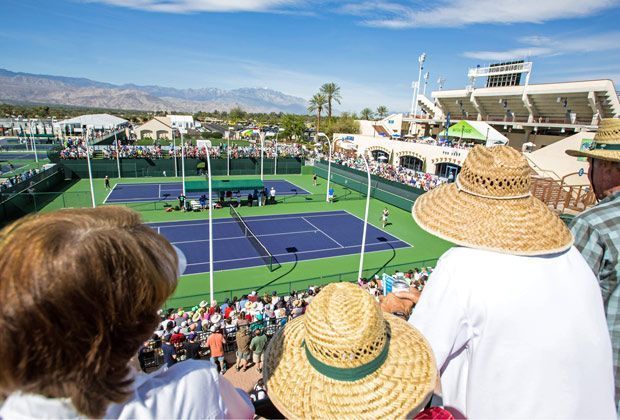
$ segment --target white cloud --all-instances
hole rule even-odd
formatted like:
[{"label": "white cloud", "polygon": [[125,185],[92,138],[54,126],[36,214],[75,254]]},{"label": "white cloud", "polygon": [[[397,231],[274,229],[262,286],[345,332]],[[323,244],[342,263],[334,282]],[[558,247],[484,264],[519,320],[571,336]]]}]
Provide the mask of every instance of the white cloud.
[{"label": "white cloud", "polygon": [[351,3],[341,7],[340,12],[365,17],[363,23],[370,26],[397,29],[401,28],[432,27],[458,27],[475,24],[542,23],[546,21],[590,16],[619,5],[619,0],[465,0],[440,0],[431,5],[391,2],[374,2]]},{"label": "white cloud", "polygon": [[463,53],[465,57],[488,61],[497,60],[508,60],[518,58],[537,57],[578,53],[599,52],[620,49],[620,32],[609,32],[601,34],[590,36],[558,38],[555,39],[542,36],[531,36],[520,38],[519,42],[526,45],[517,48],[503,51],[470,51]]},{"label": "white cloud", "polygon": [[281,7],[289,6],[298,3],[298,0],[90,0],[88,1],[103,3],[110,5],[157,12],[172,13],[215,12],[261,12],[276,11]]}]

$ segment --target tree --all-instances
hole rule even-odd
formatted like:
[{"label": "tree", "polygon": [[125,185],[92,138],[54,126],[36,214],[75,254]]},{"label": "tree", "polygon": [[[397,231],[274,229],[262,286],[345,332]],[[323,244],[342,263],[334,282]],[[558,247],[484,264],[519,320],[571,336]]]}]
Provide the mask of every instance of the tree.
[{"label": "tree", "polygon": [[326,83],[321,86],[320,91],[326,98],[327,100],[328,120],[331,121],[332,115],[332,103],[334,102],[341,103],[340,88],[339,86],[332,82]]},{"label": "tree", "polygon": [[236,107],[231,108],[228,114],[229,118],[235,122],[242,120],[244,120],[247,116],[246,112],[242,110],[242,108],[238,106],[234,106]]},{"label": "tree", "polygon": [[360,129],[360,125],[358,121],[351,117],[350,113],[343,112],[339,117],[335,118],[335,120],[323,131],[328,137],[332,138],[334,133],[359,134]]},{"label": "tree", "polygon": [[288,139],[292,139],[294,137],[299,140],[303,139],[303,135],[306,128],[305,122],[305,118],[302,116],[291,114],[285,114],[281,119],[280,124],[280,128],[284,130],[281,136]]},{"label": "tree", "polygon": [[360,118],[363,120],[372,120],[373,116],[373,111],[369,108],[364,108],[360,113]]},{"label": "tree", "polygon": [[320,120],[321,114],[327,102],[326,96],[320,93],[317,93],[310,99],[308,108],[308,112],[312,113],[316,111],[317,115],[316,133],[320,132]]},{"label": "tree", "polygon": [[386,117],[387,116],[389,112],[387,107],[383,105],[382,105],[378,107],[376,111],[378,119],[382,119]]}]

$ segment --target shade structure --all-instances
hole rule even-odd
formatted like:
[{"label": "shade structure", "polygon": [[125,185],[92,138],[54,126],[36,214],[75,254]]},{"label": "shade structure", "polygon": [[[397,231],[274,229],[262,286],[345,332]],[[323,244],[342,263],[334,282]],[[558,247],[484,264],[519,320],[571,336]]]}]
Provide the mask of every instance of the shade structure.
[{"label": "shade structure", "polygon": [[441,138],[449,137],[486,142],[486,146],[490,146],[500,144],[505,144],[508,142],[508,138],[503,135],[489,124],[481,121],[470,121],[462,120],[448,128],[446,136],[446,130],[444,130],[437,135]]},{"label": "shade structure", "polygon": [[[264,183],[259,179],[246,179],[242,180],[212,180],[212,191],[216,192],[223,191],[253,190],[255,189],[260,190],[264,189]],[[208,190],[208,181],[189,181],[185,183],[185,188],[186,192],[203,192]]]}]

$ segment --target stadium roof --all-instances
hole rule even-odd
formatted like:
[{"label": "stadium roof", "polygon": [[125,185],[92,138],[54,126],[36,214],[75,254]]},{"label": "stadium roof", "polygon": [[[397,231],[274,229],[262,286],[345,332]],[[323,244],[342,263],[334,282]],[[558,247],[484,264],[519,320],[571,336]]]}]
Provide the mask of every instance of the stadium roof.
[{"label": "stadium roof", "polygon": [[599,118],[608,118],[620,115],[620,103],[613,82],[609,80],[592,80],[587,81],[535,84],[524,86],[491,87],[436,91],[432,93],[436,106],[441,109],[443,116],[436,115],[431,117],[440,118],[451,112],[452,119],[477,119],[489,122],[513,122],[570,125],[597,125]]},{"label": "stadium roof", "polygon": [[65,120],[59,121],[56,123],[62,126],[63,125],[79,125],[96,128],[112,128],[121,125],[125,124],[129,121],[109,114],[89,114]]}]

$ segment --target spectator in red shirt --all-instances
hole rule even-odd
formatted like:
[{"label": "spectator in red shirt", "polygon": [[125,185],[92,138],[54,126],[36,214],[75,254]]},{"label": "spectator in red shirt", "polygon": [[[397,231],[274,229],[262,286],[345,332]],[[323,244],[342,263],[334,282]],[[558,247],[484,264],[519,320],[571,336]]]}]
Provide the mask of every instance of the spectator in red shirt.
[{"label": "spectator in red shirt", "polygon": [[184,334],[180,332],[180,328],[179,327],[175,327],[173,331],[174,331],[174,334],[172,334],[170,341],[171,344],[176,345],[174,344],[179,344],[184,342],[186,338]]}]

